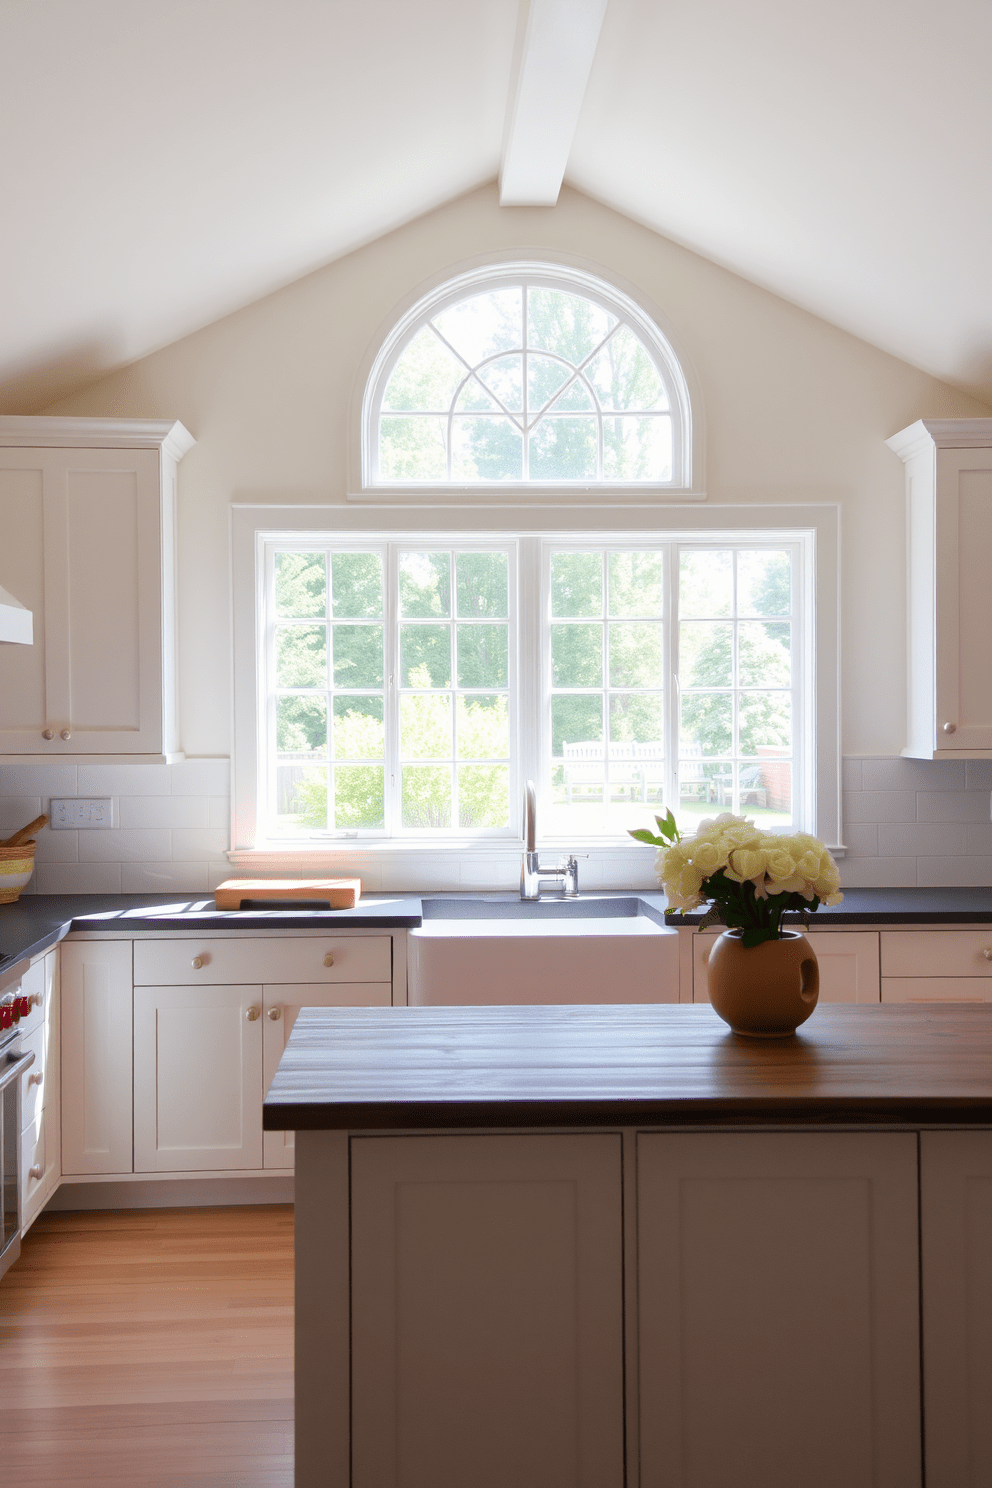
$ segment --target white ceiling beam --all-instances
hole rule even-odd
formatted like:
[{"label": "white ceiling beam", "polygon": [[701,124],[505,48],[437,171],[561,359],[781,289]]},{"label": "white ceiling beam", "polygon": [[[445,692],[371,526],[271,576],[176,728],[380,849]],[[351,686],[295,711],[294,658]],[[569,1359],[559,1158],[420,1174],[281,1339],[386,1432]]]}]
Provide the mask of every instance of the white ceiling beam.
[{"label": "white ceiling beam", "polygon": [[522,49],[511,96],[500,177],[500,202],[502,206],[556,205],[603,21],[608,0],[528,0]]}]

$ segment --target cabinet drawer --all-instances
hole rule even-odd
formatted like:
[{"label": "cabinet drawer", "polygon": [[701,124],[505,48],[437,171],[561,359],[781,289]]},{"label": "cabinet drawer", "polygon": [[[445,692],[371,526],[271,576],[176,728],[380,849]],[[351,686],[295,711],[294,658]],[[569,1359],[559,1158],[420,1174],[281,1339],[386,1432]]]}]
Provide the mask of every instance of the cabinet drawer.
[{"label": "cabinet drawer", "polygon": [[336,937],[329,935],[308,938],[227,940],[204,938],[200,940],[141,940],[134,942],[134,981],[136,985],[195,985],[200,984],[378,982],[391,981],[391,941],[389,936]]},{"label": "cabinet drawer", "polygon": [[22,1208],[27,1205],[35,1192],[44,1182],[46,1173],[45,1129],[40,1117],[21,1133],[21,1178]]},{"label": "cabinet drawer", "polygon": [[21,1127],[23,1132],[40,1117],[48,1093],[47,1053],[44,1027],[22,1040],[23,1053],[33,1052],[35,1057],[34,1063],[21,1075]]},{"label": "cabinet drawer", "polygon": [[992,1001],[992,978],[972,977],[883,977],[881,999],[883,1003],[928,1002],[977,1002]]},{"label": "cabinet drawer", "polygon": [[992,977],[992,926],[983,931],[882,931],[881,936],[881,977]]},{"label": "cabinet drawer", "polygon": [[28,970],[21,979],[19,995],[28,998],[30,1005],[28,1016],[22,1019],[19,1026],[22,1034],[29,1035],[42,1024],[45,1016],[46,986],[46,959],[42,956]]}]

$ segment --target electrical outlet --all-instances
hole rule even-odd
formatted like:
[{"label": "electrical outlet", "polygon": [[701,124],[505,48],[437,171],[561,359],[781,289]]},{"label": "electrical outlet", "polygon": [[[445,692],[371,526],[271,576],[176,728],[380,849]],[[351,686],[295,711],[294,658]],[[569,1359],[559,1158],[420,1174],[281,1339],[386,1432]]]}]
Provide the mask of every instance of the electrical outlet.
[{"label": "electrical outlet", "polygon": [[50,826],[54,829],[64,829],[109,828],[113,827],[113,798],[52,798],[50,805]]}]

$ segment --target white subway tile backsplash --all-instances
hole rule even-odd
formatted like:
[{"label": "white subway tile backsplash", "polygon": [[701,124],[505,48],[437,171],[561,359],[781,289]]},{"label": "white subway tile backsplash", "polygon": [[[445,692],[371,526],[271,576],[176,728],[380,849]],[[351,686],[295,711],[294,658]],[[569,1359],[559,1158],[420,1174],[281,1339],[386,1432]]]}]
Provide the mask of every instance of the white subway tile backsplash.
[{"label": "white subway tile backsplash", "polygon": [[53,864],[38,864],[35,876],[37,892],[47,894],[121,893],[121,863],[93,863]]},{"label": "white subway tile backsplash", "polygon": [[[230,797],[226,795],[205,797],[208,808],[208,820],[203,824],[212,827],[222,827],[230,831],[231,823],[231,808]],[[177,801],[185,799],[196,799],[194,798],[176,798]]]},{"label": "white subway tile backsplash", "polygon": [[900,858],[845,858],[837,865],[840,871],[842,891],[845,887],[911,887],[917,884],[917,859],[913,857]]},{"label": "white subway tile backsplash", "polygon": [[863,789],[862,762],[861,758],[844,758],[842,762],[842,786],[845,791]]},{"label": "white subway tile backsplash", "polygon": [[129,764],[125,765],[79,765],[78,791],[52,792],[56,794],[78,794],[86,796],[143,796],[166,795],[171,792],[171,771],[176,766],[144,764]]},{"label": "white subway tile backsplash", "polygon": [[898,757],[866,758],[862,760],[862,791],[901,791],[905,790],[958,791],[965,789],[965,761],[927,761]]},{"label": "white subway tile backsplash", "polygon": [[174,829],[172,833],[172,848],[171,855],[175,860],[189,862],[198,861],[205,862],[216,861],[225,853],[229,846],[229,831],[225,828]]},{"label": "white subway tile backsplash", "polygon": [[37,846],[35,854],[35,862],[67,862],[74,863],[78,861],[78,832],[74,830],[65,830],[53,831],[47,828],[42,830],[36,835]]},{"label": "white subway tile backsplash", "polygon": [[73,764],[22,764],[0,763],[0,795],[38,795],[44,798],[75,795],[77,791],[77,766]]},{"label": "white subway tile backsplash", "polygon": [[125,893],[202,893],[206,891],[206,865],[202,863],[174,862],[151,862],[147,863],[124,863],[121,867],[121,890]]},{"label": "white subway tile backsplash", "polygon": [[845,822],[863,823],[910,822],[917,820],[917,795],[911,791],[862,791],[858,792],[845,792],[843,798],[843,814]]},{"label": "white subway tile backsplash", "polygon": [[966,762],[966,788],[970,790],[979,790],[992,791],[992,760],[986,759],[982,760],[970,760]]},{"label": "white subway tile backsplash", "polygon": [[0,796],[0,836],[9,836],[14,831],[26,825],[43,812],[41,796],[19,795]]},{"label": "white subway tile backsplash", "polygon": [[992,823],[971,823],[966,826],[967,835],[965,851],[966,855],[973,856],[992,855]]},{"label": "white subway tile backsplash", "polygon": [[947,856],[967,852],[967,826],[962,823],[918,823],[883,823],[878,826],[878,856],[882,858],[910,856]]},{"label": "white subway tile backsplash", "polygon": [[225,759],[187,760],[172,766],[171,790],[174,795],[219,795],[228,794],[230,789],[230,770],[229,761]]},{"label": "white subway tile backsplash", "polygon": [[984,791],[976,792],[920,792],[917,796],[917,817],[920,822],[985,822],[989,820],[988,798]]},{"label": "white subway tile backsplash", "polygon": [[109,862],[128,863],[161,861],[168,862],[172,856],[171,834],[168,830],[146,829],[114,829],[110,830],[88,830],[79,834],[79,862],[105,863]]},{"label": "white subway tile backsplash", "polygon": [[920,858],[918,864],[918,882],[922,887],[987,887],[992,885],[992,856],[975,857],[963,856]]},{"label": "white subway tile backsplash", "polygon": [[848,857],[877,857],[879,853],[879,828],[875,824],[863,823],[844,823],[843,838]]},{"label": "white subway tile backsplash", "polygon": [[119,823],[122,828],[204,828],[210,825],[209,816],[210,797],[164,795],[144,797],[122,796],[119,802]]}]

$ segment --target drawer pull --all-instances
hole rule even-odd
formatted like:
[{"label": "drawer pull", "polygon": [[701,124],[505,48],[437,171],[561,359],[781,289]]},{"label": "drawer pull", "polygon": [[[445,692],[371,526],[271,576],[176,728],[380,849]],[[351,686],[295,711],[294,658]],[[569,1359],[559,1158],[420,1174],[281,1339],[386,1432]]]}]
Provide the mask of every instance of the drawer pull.
[{"label": "drawer pull", "polygon": [[51,740],[55,738],[54,730],[50,728],[47,728],[41,732],[44,740]]},{"label": "drawer pull", "polygon": [[323,956],[323,965],[328,968],[334,965],[334,956],[329,952]]},{"label": "drawer pull", "polygon": [[194,969],[202,969],[204,962],[204,958],[198,955],[192,959],[191,966]]},{"label": "drawer pull", "polygon": [[278,1006],[273,1006],[268,1009],[268,1018],[273,1021],[278,1021],[281,1017],[282,1009]]},{"label": "drawer pull", "polygon": [[30,1167],[28,1171],[28,1175],[30,1179],[40,1180],[43,1175],[43,1167],[39,1164],[35,1164]]},{"label": "drawer pull", "polygon": [[992,961],[992,948],[987,947],[983,949],[983,955],[986,960]]},{"label": "drawer pull", "polygon": [[27,1083],[29,1087],[32,1085],[36,1085],[40,1086],[42,1084],[43,1076],[41,1072],[30,1073]]},{"label": "drawer pull", "polygon": [[943,726],[943,731],[948,734],[953,734],[956,730],[956,724],[952,722],[945,722]]},{"label": "drawer pull", "polygon": [[246,1017],[249,1022],[255,1022],[260,1016],[260,1009],[256,1006],[253,1005],[248,1008],[246,1012]]},{"label": "drawer pull", "polygon": [[64,741],[69,741],[72,737],[70,729],[65,728],[60,731],[60,738]]}]

